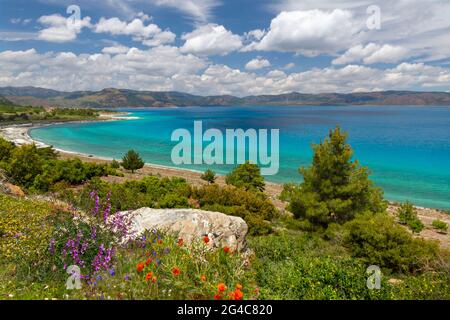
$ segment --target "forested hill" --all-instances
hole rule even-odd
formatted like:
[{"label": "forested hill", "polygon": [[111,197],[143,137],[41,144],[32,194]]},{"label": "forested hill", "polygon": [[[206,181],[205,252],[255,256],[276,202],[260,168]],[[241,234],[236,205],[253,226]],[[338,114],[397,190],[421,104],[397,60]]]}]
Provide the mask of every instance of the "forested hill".
[{"label": "forested hill", "polygon": [[92,108],[148,107],[203,106],[270,105],[393,105],[433,105],[450,106],[450,93],[444,92],[385,91],[381,92],[353,93],[343,94],[339,93],[307,94],[296,92],[278,95],[266,95],[239,97],[229,95],[207,96],[201,96],[178,92],[164,92],[142,91],[109,88],[99,91],[86,91],[64,92],[48,89],[32,87],[5,87],[0,89],[0,95],[19,105]]}]

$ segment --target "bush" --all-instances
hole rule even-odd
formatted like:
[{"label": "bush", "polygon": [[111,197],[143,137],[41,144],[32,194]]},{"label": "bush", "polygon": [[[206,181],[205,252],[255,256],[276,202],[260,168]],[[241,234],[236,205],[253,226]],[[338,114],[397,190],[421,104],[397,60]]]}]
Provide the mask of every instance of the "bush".
[{"label": "bush", "polygon": [[129,150],[122,160],[122,167],[127,170],[131,170],[133,174],[136,170],[143,168],[145,164],[138,153],[137,152],[133,150]]},{"label": "bush", "polygon": [[230,173],[226,177],[226,183],[234,186],[239,188],[243,188],[248,191],[258,191],[262,192],[265,188],[265,184],[264,179],[261,175],[261,171],[258,165],[247,162],[246,163],[238,166]]},{"label": "bush", "polygon": [[169,208],[188,207],[188,200],[191,194],[191,189],[184,179],[180,178],[159,178],[155,176],[149,176],[137,181],[128,181],[124,183],[110,183],[97,179],[93,179],[90,184],[83,188],[80,194],[71,200],[73,204],[87,210],[91,210],[90,193],[94,191],[98,192],[101,197],[105,197],[109,192],[111,195],[111,205],[113,211],[135,210],[143,207],[158,208]]},{"label": "bush", "polygon": [[112,167],[110,168],[116,169],[120,169],[120,163],[116,160],[114,158],[110,165]]},{"label": "bush", "polygon": [[419,238],[415,239],[403,228],[395,223],[393,219],[386,214],[378,214],[374,215],[363,215],[350,222],[345,225],[344,243],[349,247],[355,257],[360,257],[367,263],[385,267],[397,272],[414,272],[421,271],[430,266],[432,262],[437,260],[439,249],[436,243]]},{"label": "bush", "polygon": [[342,223],[351,220],[358,214],[369,212],[382,212],[387,208],[383,200],[381,190],[374,187],[372,182],[368,179],[369,174],[367,169],[360,166],[357,161],[352,161],[353,151],[350,146],[346,143],[347,135],[342,133],[338,126],[334,131],[330,131],[329,136],[325,141],[318,145],[313,145],[314,153],[312,166],[308,168],[301,168],[300,172],[304,175],[304,181],[298,188],[291,184],[286,186],[282,197],[290,200],[289,210],[298,218],[306,219],[315,225],[326,227],[331,222]]},{"label": "bush", "polygon": [[215,182],[216,178],[216,176],[215,172],[209,169],[202,174],[201,179],[211,184]]},{"label": "bush", "polygon": [[440,231],[441,232],[446,233],[448,229],[448,225],[444,222],[440,220],[434,220],[432,223],[432,227],[435,229]]},{"label": "bush", "polygon": [[417,216],[417,212],[416,210],[411,203],[408,202],[403,204],[398,208],[397,213],[400,223],[407,225],[412,231],[416,233],[420,233],[423,230],[424,226]]},{"label": "bush", "polygon": [[6,161],[10,158],[12,153],[15,148],[15,145],[12,143],[1,138],[0,139],[0,161]]},{"label": "bush", "polygon": [[277,210],[264,194],[247,191],[229,186],[223,187],[216,185],[208,185],[200,188],[194,188],[192,198],[198,200],[201,208],[205,210],[216,211],[235,216],[241,217],[248,223],[251,234],[266,234],[271,232],[271,225],[264,221],[270,221],[279,215]]}]

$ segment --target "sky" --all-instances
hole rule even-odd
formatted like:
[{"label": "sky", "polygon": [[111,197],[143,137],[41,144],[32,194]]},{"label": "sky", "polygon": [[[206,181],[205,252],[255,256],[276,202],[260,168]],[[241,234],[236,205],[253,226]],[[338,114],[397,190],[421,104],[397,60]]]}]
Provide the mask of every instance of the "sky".
[{"label": "sky", "polygon": [[179,91],[202,95],[229,94],[239,96],[295,92],[312,93],[337,92],[341,93],[391,90],[450,91],[450,1],[446,0],[270,0],[11,0],[0,0],[0,86],[36,86],[64,91],[99,90],[112,87],[116,88],[155,91]]}]

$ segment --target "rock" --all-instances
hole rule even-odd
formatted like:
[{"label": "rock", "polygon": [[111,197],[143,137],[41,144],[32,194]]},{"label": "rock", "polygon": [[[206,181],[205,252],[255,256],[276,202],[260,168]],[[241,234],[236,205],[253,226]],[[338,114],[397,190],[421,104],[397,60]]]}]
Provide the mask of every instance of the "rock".
[{"label": "rock", "polygon": [[188,243],[195,239],[200,240],[206,235],[211,239],[208,245],[212,248],[219,248],[227,246],[236,251],[247,251],[246,238],[248,231],[248,226],[242,218],[227,215],[217,212],[212,212],[195,209],[158,209],[142,208],[137,210],[124,212],[132,218],[132,230],[137,235],[141,234],[146,230],[157,230],[176,233],[181,238]]},{"label": "rock", "polygon": [[4,185],[7,190],[6,194],[7,193],[17,197],[25,197],[25,193],[23,191],[20,187],[9,183],[5,183]]},{"label": "rock", "polygon": [[403,280],[392,278],[388,280],[388,283],[393,285],[397,285],[403,283]]}]

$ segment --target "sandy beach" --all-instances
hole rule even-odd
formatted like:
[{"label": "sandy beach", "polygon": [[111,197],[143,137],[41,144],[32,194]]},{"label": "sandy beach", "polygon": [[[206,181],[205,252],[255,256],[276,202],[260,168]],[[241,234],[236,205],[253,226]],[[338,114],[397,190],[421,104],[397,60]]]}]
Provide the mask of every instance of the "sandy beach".
[{"label": "sandy beach", "polygon": [[[110,176],[103,178],[107,181],[120,183],[129,180],[138,180],[149,175],[157,175],[163,177],[180,177],[185,179],[189,183],[196,186],[204,185],[206,182],[201,179],[202,173],[197,171],[156,165],[147,163],[144,167],[133,174],[122,169],[123,177]],[[432,220],[438,219],[443,221],[450,225],[450,215],[441,210],[416,206],[418,216],[427,227],[421,232],[420,236],[430,239],[439,240],[442,246],[450,248],[450,234],[445,234],[439,233],[431,227]],[[0,129],[0,137],[1,137],[18,145],[22,145],[35,143],[39,147],[49,147],[44,143],[32,139],[29,134],[29,131],[36,128],[55,124],[34,124],[14,125],[6,126]],[[83,161],[87,162],[104,163],[110,163],[113,159],[104,158],[91,155],[63,150],[54,148],[58,153],[60,159],[70,159],[79,158]],[[283,185],[275,183],[266,182],[266,193],[277,208],[282,212],[286,212],[287,203],[279,200],[279,196],[283,189]],[[129,119],[131,117],[121,116],[114,116],[106,114],[102,116],[100,121],[109,121]],[[389,204],[388,212],[394,215],[399,206],[393,202]],[[218,185],[226,185],[224,176],[218,176],[216,182]]]}]

